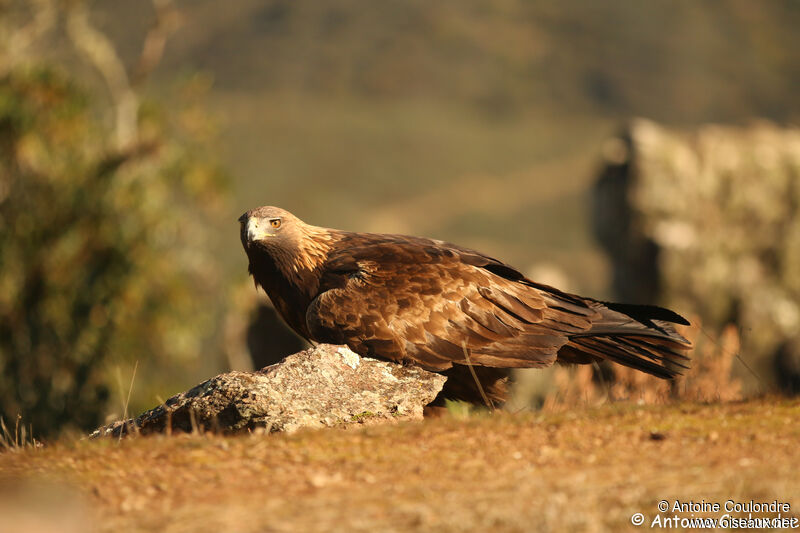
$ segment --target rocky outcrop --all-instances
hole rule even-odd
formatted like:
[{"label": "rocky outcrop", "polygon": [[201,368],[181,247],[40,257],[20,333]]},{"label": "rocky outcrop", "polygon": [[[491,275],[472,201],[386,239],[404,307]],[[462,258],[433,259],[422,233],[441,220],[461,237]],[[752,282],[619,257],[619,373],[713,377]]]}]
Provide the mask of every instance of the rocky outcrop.
[{"label": "rocky outcrop", "polygon": [[407,366],[360,357],[346,347],[323,344],[287,357],[283,361],[255,372],[231,372],[214,377],[185,392],[172,397],[163,404],[132,419],[119,421],[96,430],[91,437],[119,436],[135,432],[139,434],[202,431],[229,433],[245,432],[258,428],[268,432],[291,431],[306,427],[325,427],[390,420],[422,418],[423,408],[435,398],[445,382],[446,377],[411,366]]},{"label": "rocky outcrop", "polygon": [[595,227],[600,241],[609,252],[613,263],[614,287],[620,300],[645,303],[659,302],[687,314],[699,316],[708,331],[718,331],[728,322],[740,326],[743,354],[767,375],[776,352],[797,344],[800,333],[800,131],[763,123],[748,127],[706,126],[691,132],[675,132],[644,120],[636,120],[618,137],[609,141],[605,150],[605,166],[595,188]]}]

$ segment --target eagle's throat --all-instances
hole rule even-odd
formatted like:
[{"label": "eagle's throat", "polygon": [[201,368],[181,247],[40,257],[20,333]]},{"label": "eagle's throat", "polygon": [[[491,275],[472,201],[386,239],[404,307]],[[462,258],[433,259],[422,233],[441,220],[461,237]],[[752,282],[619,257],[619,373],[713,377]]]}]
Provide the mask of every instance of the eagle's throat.
[{"label": "eagle's throat", "polygon": [[305,312],[311,302],[317,295],[319,288],[321,271],[335,238],[330,232],[311,226],[303,225],[298,228],[298,238],[292,247],[274,246],[272,241],[265,246],[248,249],[249,269],[257,285],[262,287],[269,297],[278,312],[292,329],[305,338],[310,338],[305,319]]}]

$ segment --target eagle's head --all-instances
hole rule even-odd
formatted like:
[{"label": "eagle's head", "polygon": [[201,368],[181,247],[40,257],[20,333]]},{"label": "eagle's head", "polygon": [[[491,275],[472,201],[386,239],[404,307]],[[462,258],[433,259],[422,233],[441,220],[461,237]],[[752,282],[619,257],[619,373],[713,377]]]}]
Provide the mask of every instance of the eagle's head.
[{"label": "eagle's head", "polygon": [[[308,225],[286,210],[271,206],[263,206],[248,211],[239,218],[241,241],[250,261],[250,271],[255,275],[258,265],[265,260],[270,260],[283,274],[286,278],[294,277],[299,272],[313,270],[324,261],[335,238],[331,230]],[[262,280],[256,279],[258,283],[263,285]]]},{"label": "eagle's head", "polygon": [[245,213],[239,218],[240,226],[240,236],[243,245],[248,254],[256,249],[275,250],[279,249],[288,251],[298,248],[301,226],[306,226],[302,221],[284,209],[271,206],[263,206],[251,210]]}]

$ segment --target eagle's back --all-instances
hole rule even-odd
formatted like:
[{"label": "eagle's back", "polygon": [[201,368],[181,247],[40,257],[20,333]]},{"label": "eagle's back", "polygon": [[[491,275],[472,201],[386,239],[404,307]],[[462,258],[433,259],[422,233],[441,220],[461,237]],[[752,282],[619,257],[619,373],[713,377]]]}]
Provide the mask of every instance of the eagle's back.
[{"label": "eagle's back", "polygon": [[[441,241],[397,235],[344,234],[331,251],[320,272],[319,292],[306,311],[306,324],[313,340],[348,345],[359,354],[419,365],[427,369],[465,376],[458,368],[469,366],[501,369],[501,372],[482,371],[490,377],[484,387],[490,390],[503,375],[502,369],[549,366],[555,362],[584,363],[606,359],[662,377],[671,377],[682,370],[690,344],[673,330],[671,323],[686,323],[679,315],[657,307],[611,304],[573,295],[531,281],[513,267],[479,252]],[[453,383],[454,396],[475,401],[477,393],[471,397],[460,391],[470,389],[470,384]]]},{"label": "eagle's back", "polygon": [[547,292],[530,284],[516,269],[478,252],[439,241],[395,235],[354,234],[342,239],[331,252],[321,275],[320,294],[310,305],[306,315],[309,330],[316,341],[345,343],[361,354],[415,363],[432,370],[445,370],[455,363],[497,367],[547,366],[555,362],[558,350],[568,342],[568,335],[587,331],[597,312],[576,298],[556,291]]}]

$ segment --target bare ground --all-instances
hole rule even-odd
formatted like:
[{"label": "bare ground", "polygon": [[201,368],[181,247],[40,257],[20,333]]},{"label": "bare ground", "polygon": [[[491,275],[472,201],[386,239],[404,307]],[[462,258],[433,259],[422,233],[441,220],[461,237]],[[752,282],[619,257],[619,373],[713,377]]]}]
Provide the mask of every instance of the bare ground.
[{"label": "bare ground", "polygon": [[40,448],[0,453],[0,468],[4,489],[0,491],[0,507],[7,526],[31,530],[85,531],[90,523],[100,531],[242,531],[563,531],[631,530],[631,514],[643,512],[648,530],[658,501],[782,501],[791,504],[790,516],[800,516],[800,433],[798,400],[766,399],[738,403],[641,406],[622,402],[561,412],[476,414],[465,419],[450,417],[385,426],[364,426],[357,429],[305,431],[290,435],[257,435],[234,437],[199,435],[58,443]]}]

